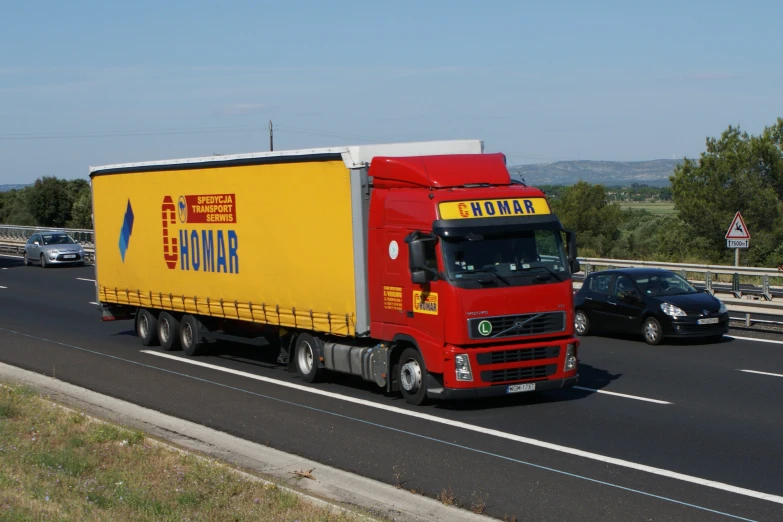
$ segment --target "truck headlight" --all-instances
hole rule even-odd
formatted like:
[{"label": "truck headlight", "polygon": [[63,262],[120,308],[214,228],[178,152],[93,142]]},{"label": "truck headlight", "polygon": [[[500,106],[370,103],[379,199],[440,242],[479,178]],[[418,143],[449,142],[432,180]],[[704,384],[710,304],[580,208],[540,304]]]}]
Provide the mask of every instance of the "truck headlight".
[{"label": "truck headlight", "polygon": [[673,304],[667,303],[663,303],[660,305],[663,312],[667,315],[671,317],[685,317],[686,313],[681,309]]},{"label": "truck headlight", "polygon": [[576,349],[574,344],[569,343],[567,346],[564,369],[565,372],[571,371],[576,369],[578,361],[576,355]]},{"label": "truck headlight", "polygon": [[456,377],[458,381],[472,381],[472,374],[468,354],[459,354],[455,356]]}]

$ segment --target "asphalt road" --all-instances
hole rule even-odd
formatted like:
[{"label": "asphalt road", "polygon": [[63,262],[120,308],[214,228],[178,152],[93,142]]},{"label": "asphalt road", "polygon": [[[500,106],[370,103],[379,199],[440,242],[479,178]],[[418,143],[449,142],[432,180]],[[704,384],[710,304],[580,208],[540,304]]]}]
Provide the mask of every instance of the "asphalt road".
[{"label": "asphalt road", "polygon": [[130,322],[101,323],[94,303],[93,268],[24,268],[16,258],[0,257],[0,360],[305,457],[430,496],[446,493],[466,509],[484,503],[487,515],[525,520],[782,520],[783,516],[783,343],[730,338],[716,345],[681,341],[653,348],[634,338],[585,337],[580,353],[580,389],[481,401],[414,408],[359,380],[340,376],[309,386],[277,365],[259,348],[224,345],[197,359],[140,346]]}]

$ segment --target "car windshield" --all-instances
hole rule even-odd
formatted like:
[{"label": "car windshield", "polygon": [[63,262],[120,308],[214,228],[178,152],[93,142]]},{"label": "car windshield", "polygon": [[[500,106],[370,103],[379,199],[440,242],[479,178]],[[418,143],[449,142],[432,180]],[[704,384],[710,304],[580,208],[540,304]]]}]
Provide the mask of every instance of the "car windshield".
[{"label": "car windshield", "polygon": [[646,274],[635,276],[634,279],[641,291],[650,296],[667,296],[689,294],[697,293],[697,290],[686,280],[677,274],[671,273],[665,273],[663,274]]},{"label": "car windshield", "polygon": [[43,241],[44,245],[72,244],[75,244],[75,241],[69,236],[65,234],[50,234],[48,235],[43,235]]},{"label": "car windshield", "polygon": [[567,265],[561,236],[558,232],[550,230],[527,230],[501,234],[471,234],[466,237],[443,238],[442,244],[445,266],[449,279],[455,281],[490,279],[509,286],[539,284],[564,281],[570,274]]}]

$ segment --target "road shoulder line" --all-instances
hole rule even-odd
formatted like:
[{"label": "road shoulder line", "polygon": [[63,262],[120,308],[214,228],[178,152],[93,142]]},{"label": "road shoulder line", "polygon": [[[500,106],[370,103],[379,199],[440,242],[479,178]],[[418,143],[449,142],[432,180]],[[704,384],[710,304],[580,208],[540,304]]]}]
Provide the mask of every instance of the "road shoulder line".
[{"label": "road shoulder line", "polygon": [[28,385],[48,394],[54,399],[68,406],[82,410],[101,419],[134,427],[177,448],[218,459],[237,467],[239,471],[243,468],[260,474],[277,483],[290,481],[294,471],[302,469],[314,469],[315,480],[300,481],[291,491],[306,498],[310,502],[349,509],[353,506],[395,521],[433,522],[484,522],[492,519],[451,506],[447,506],[435,500],[370,479],[220,432],[216,430],[92,391],[43,375],[5,364],[0,362],[0,375],[6,379]]}]

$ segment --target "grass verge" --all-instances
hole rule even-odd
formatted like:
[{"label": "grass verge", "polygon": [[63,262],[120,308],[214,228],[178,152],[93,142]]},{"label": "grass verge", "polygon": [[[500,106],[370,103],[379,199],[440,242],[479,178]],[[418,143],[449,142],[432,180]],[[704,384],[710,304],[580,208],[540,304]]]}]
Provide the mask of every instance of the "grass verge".
[{"label": "grass verge", "polygon": [[134,521],[212,521],[216,520],[307,521],[329,522],[358,520],[360,516],[347,513],[337,513],[324,507],[311,504],[297,495],[273,484],[250,480],[226,466],[153,443],[142,433],[91,420],[83,414],[71,412],[45,401],[31,390],[23,387],[0,385],[0,521],[78,520],[83,521],[123,520]]}]

